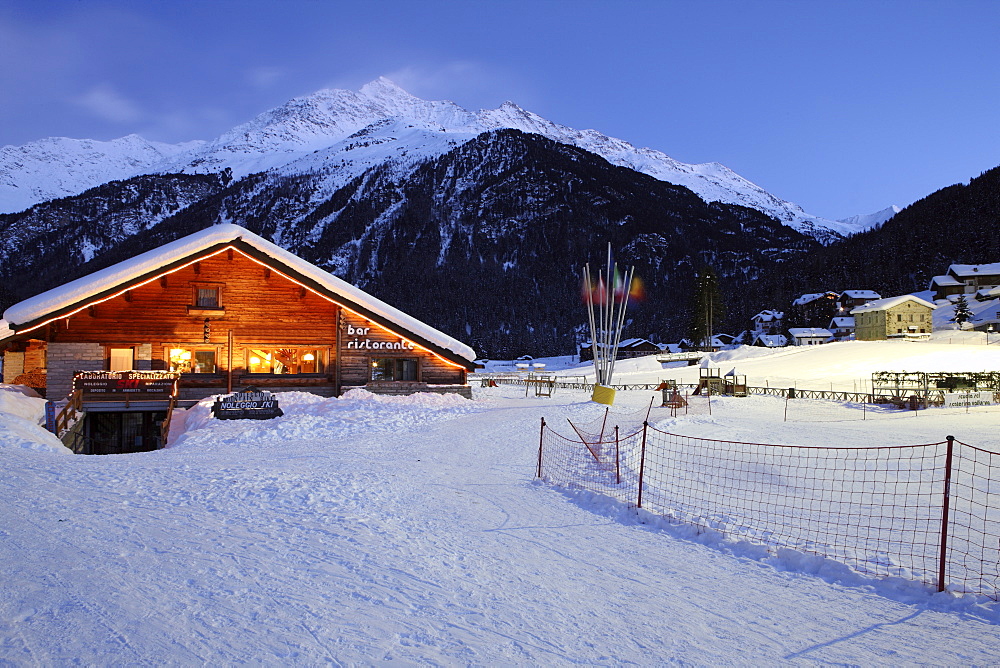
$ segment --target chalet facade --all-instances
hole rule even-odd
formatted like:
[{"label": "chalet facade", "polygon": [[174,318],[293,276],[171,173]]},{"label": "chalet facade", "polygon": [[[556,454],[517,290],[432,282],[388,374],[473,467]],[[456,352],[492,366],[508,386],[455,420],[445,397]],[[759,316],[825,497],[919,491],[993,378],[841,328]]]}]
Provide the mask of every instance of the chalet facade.
[{"label": "chalet facade", "polygon": [[934,299],[946,299],[950,296],[960,294],[972,295],[984,290],[989,290],[1000,286],[1000,263],[992,263],[988,264],[972,265],[954,264],[949,266],[945,275],[932,277],[928,288],[934,292]]},{"label": "chalet facade", "polygon": [[935,305],[912,295],[904,295],[877,300],[856,308],[851,311],[855,319],[855,336],[857,340],[881,340],[911,336],[929,335],[933,331],[932,316]]},{"label": "chalet facade", "polygon": [[403,394],[420,391],[455,392],[470,396],[465,374],[475,367],[472,348],[428,326],[239,226],[217,225],[10,307],[4,314],[6,329],[0,333],[0,349],[4,356],[4,383],[26,381],[54,402],[67,398],[74,390],[74,380],[83,372],[161,372],[177,378],[177,399],[191,401],[249,386],[274,392],[297,390],[333,397],[358,386],[379,393]]}]

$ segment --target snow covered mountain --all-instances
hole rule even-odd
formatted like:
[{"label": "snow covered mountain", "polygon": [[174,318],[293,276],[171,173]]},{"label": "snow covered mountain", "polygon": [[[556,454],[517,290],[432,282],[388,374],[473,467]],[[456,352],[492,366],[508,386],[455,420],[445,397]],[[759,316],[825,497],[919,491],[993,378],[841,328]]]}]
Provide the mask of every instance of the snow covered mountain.
[{"label": "snow covered mountain", "polygon": [[858,215],[837,221],[848,226],[858,232],[881,226],[881,225],[903,209],[895,205],[870,214],[862,215]]},{"label": "snow covered mountain", "polygon": [[471,112],[449,101],[426,101],[409,94],[384,77],[363,86],[359,91],[321,90],[265,112],[213,140],[172,145],[149,142],[134,135],[108,142],[56,138],[0,149],[0,212],[18,211],[45,200],[77,194],[105,182],[150,173],[213,173],[230,169],[236,178],[263,171],[277,170],[284,174],[324,172],[324,186],[315,196],[320,200],[377,164],[391,165],[401,176],[416,165],[439,156],[487,131],[508,128],[533,133],[595,153],[613,164],[629,168],[666,182],[689,188],[707,202],[717,201],[756,209],[824,242],[864,229],[849,221],[832,221],[807,214],[799,206],[776,197],[718,163],[692,165],[679,162],[659,151],[635,146],[593,130],[576,130],[547,120],[508,101],[496,109]]}]

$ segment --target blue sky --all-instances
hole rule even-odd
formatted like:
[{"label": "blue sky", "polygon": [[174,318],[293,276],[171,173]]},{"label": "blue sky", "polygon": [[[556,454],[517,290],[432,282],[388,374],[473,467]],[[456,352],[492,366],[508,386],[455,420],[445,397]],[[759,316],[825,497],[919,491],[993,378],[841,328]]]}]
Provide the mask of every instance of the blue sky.
[{"label": "blue sky", "polygon": [[269,108],[324,87],[355,88],[384,75],[421,98],[451,100],[469,109],[493,108],[508,99],[555,122],[582,129],[593,128],[689,163],[720,162],[776,195],[823,217],[839,218],[912,202],[944,186],[964,181],[1000,164],[1000,2],[842,1],[621,1],[554,0],[504,1],[369,0],[365,2],[278,0],[0,0],[0,145],[20,144],[51,135],[107,140],[131,133],[166,142],[211,138]]}]

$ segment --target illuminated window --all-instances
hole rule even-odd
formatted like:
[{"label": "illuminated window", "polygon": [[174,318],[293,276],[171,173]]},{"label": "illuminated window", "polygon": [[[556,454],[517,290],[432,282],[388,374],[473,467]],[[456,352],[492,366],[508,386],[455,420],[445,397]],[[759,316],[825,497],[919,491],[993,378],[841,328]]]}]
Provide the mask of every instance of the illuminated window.
[{"label": "illuminated window", "polygon": [[220,306],[219,293],[219,288],[208,288],[198,287],[196,295],[196,306],[202,308],[217,308]]},{"label": "illuminated window", "polygon": [[318,348],[304,347],[269,347],[267,348],[251,348],[246,350],[247,369],[249,373],[274,374],[318,374],[324,372],[324,351]]},{"label": "illuminated window", "polygon": [[402,358],[373,358],[371,361],[371,381],[417,381],[417,359]]},{"label": "illuminated window", "polygon": [[108,358],[109,364],[108,369],[111,371],[126,371],[133,370],[134,358],[134,353],[133,348],[110,348],[108,352]]},{"label": "illuminated window", "polygon": [[184,373],[203,373],[208,374],[217,373],[216,358],[216,348],[206,349],[190,347],[176,347],[170,349],[168,355],[169,371]]}]

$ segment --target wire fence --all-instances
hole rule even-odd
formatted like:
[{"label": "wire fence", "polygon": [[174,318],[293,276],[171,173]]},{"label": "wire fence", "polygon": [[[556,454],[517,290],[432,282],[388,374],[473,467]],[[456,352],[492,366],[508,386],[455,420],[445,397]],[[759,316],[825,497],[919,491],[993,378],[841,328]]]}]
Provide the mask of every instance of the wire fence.
[{"label": "wire fence", "polygon": [[763,545],[772,553],[788,548],[834,559],[863,574],[879,577],[895,576],[919,581],[958,593],[975,593],[1000,601],[1000,455],[948,438],[944,441],[920,445],[873,447],[815,447],[748,443],[688,437],[661,431],[647,422],[630,431],[607,426],[598,434],[591,425],[566,437],[557,433],[542,420],[538,456],[538,476],[552,483],[603,494],[676,522],[716,531],[731,539]]}]

